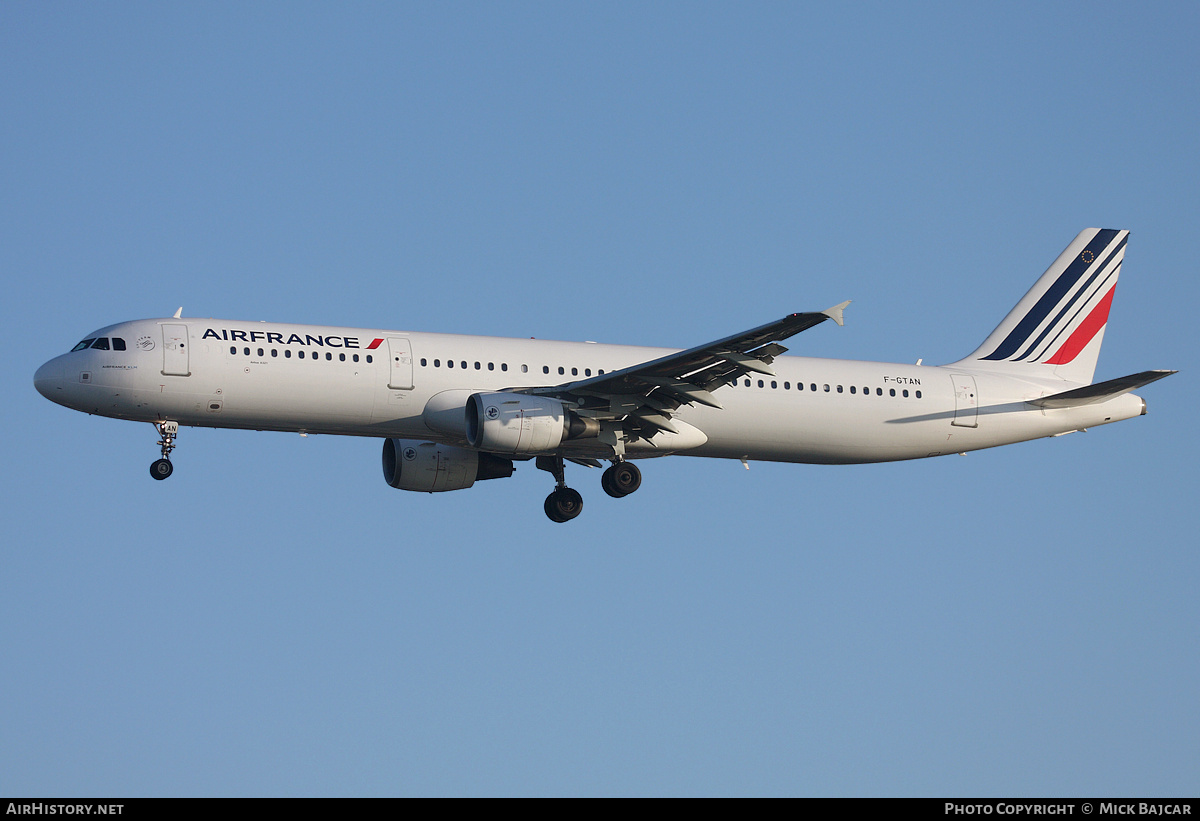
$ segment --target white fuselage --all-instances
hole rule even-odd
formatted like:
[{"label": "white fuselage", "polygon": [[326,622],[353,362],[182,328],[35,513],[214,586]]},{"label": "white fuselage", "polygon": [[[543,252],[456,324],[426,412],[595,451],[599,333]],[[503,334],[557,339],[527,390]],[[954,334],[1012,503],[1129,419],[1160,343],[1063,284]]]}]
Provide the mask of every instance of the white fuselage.
[{"label": "white fuselage", "polygon": [[[124,350],[87,348],[57,357],[38,369],[34,384],[45,396],[67,407],[108,417],[151,422],[173,420],[182,425],[418,439],[463,446],[462,407],[472,393],[565,384],[665,356],[669,349],[566,342],[201,319],[157,319],[121,323],[98,330],[88,338],[122,339]],[[1065,433],[1143,414],[1144,402],[1132,393],[1081,407],[1042,409],[1027,402],[1073,387],[1060,380],[1038,380],[952,366],[939,367],[783,356],[773,362],[774,376],[753,374],[715,392],[723,408],[682,406],[675,416],[686,430],[677,435],[665,432],[628,450],[631,458],[674,453],[699,456],[811,463],[854,463],[898,460],[961,452]],[[561,448],[568,455],[608,458],[612,452],[596,441]]]}]

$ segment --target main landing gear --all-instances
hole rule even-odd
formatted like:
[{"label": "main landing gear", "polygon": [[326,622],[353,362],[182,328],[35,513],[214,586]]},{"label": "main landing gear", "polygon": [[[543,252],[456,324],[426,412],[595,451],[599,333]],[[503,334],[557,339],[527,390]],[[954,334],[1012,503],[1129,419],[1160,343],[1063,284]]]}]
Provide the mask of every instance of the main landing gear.
[{"label": "main landing gear", "polygon": [[583,502],[581,494],[565,485],[564,462],[562,456],[539,456],[536,460],[536,466],[551,473],[556,481],[556,488],[545,500],[544,509],[548,518],[557,523],[564,523],[578,516],[582,510]]},{"label": "main landing gear", "polygon": [[601,481],[602,488],[610,497],[621,498],[635,492],[640,486],[642,478],[640,470],[632,463],[625,461],[618,461],[604,471]]},{"label": "main landing gear", "polygon": [[[536,466],[551,473],[556,481],[556,487],[546,499],[544,505],[545,513],[550,520],[557,523],[564,523],[578,516],[582,512],[583,500],[579,492],[566,486],[564,472],[564,460],[560,455],[537,457]],[[612,497],[619,498],[629,495],[638,489],[641,483],[641,472],[636,466],[629,462],[623,460],[615,462],[603,473],[601,483],[605,492]]]},{"label": "main landing gear", "polygon": [[150,465],[150,475],[157,480],[167,479],[173,472],[173,466],[169,458],[170,453],[175,447],[174,441],[178,432],[178,422],[165,421],[160,423],[153,423],[161,436],[159,443],[161,450],[161,458]]}]

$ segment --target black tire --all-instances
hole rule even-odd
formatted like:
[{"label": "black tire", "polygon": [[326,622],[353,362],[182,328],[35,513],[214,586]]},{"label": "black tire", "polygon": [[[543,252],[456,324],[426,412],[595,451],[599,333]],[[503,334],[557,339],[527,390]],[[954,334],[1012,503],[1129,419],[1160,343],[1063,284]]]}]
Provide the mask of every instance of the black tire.
[{"label": "black tire", "polygon": [[554,495],[553,493],[545,499],[544,506],[544,510],[548,518],[552,521],[558,523],[562,523],[566,520],[558,517],[554,503]]},{"label": "black tire", "polygon": [[552,492],[545,501],[544,507],[547,517],[557,523],[563,523],[577,517],[582,509],[583,503],[582,496],[576,491],[567,487],[561,487]]},{"label": "black tire", "polygon": [[640,486],[642,480],[640,470],[632,463],[623,461],[615,464],[606,470],[602,476],[602,487],[607,494],[615,498],[621,498],[635,492]]},{"label": "black tire", "polygon": [[601,486],[605,493],[611,497],[616,498],[621,498],[622,494],[615,486],[613,482],[613,468],[610,467],[603,472],[601,479]]},{"label": "black tire", "polygon": [[173,465],[168,459],[161,459],[154,462],[150,467],[150,473],[153,478],[157,480],[162,480],[168,478],[173,472]]}]

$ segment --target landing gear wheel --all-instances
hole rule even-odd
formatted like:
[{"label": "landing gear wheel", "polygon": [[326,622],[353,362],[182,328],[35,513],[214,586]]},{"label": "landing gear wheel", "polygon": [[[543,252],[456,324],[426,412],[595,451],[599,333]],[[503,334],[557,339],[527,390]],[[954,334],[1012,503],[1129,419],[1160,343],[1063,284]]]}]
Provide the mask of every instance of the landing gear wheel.
[{"label": "landing gear wheel", "polygon": [[162,480],[167,478],[173,473],[173,464],[166,458],[155,461],[150,467],[150,473],[153,478],[157,480]]},{"label": "landing gear wheel", "polygon": [[568,487],[563,486],[555,489],[545,500],[544,509],[548,518],[557,523],[564,523],[578,516],[582,509],[583,503],[582,496],[576,491]]},{"label": "landing gear wheel", "polygon": [[622,461],[614,464],[602,474],[602,488],[610,497],[621,498],[635,492],[641,485],[641,472],[633,463]]}]

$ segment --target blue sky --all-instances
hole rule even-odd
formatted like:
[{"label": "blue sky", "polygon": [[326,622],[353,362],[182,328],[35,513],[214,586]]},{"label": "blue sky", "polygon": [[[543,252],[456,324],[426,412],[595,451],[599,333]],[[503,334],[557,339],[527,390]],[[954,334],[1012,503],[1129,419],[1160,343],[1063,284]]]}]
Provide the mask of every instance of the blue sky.
[{"label": "blue sky", "polygon": [[[8,411],[0,613],[0,795],[719,794],[874,795],[1194,795],[1200,763],[1197,559],[1195,388],[1198,12],[1194,4],[598,4],[6,3],[0,11],[0,255],[7,296],[0,304],[10,352],[0,363]],[[1183,373],[1144,389],[1149,416],[1069,437],[914,463],[839,468],[676,459],[647,462],[642,490],[623,501],[602,494],[597,471],[568,470],[587,507],[571,525],[550,524],[540,508],[552,480],[525,464],[512,479],[436,496],[401,493],[382,482],[377,440],[183,429],[170,482],[147,476],[156,437],[150,427],[85,416],[48,403],[32,390],[32,371],[97,327],[130,318],[187,315],[689,347],[797,311],[853,299],[844,329],[828,323],[793,340],[797,354],[942,363],[971,352],[1078,231],[1088,225],[1133,231],[1096,377],[1172,367]]]}]

